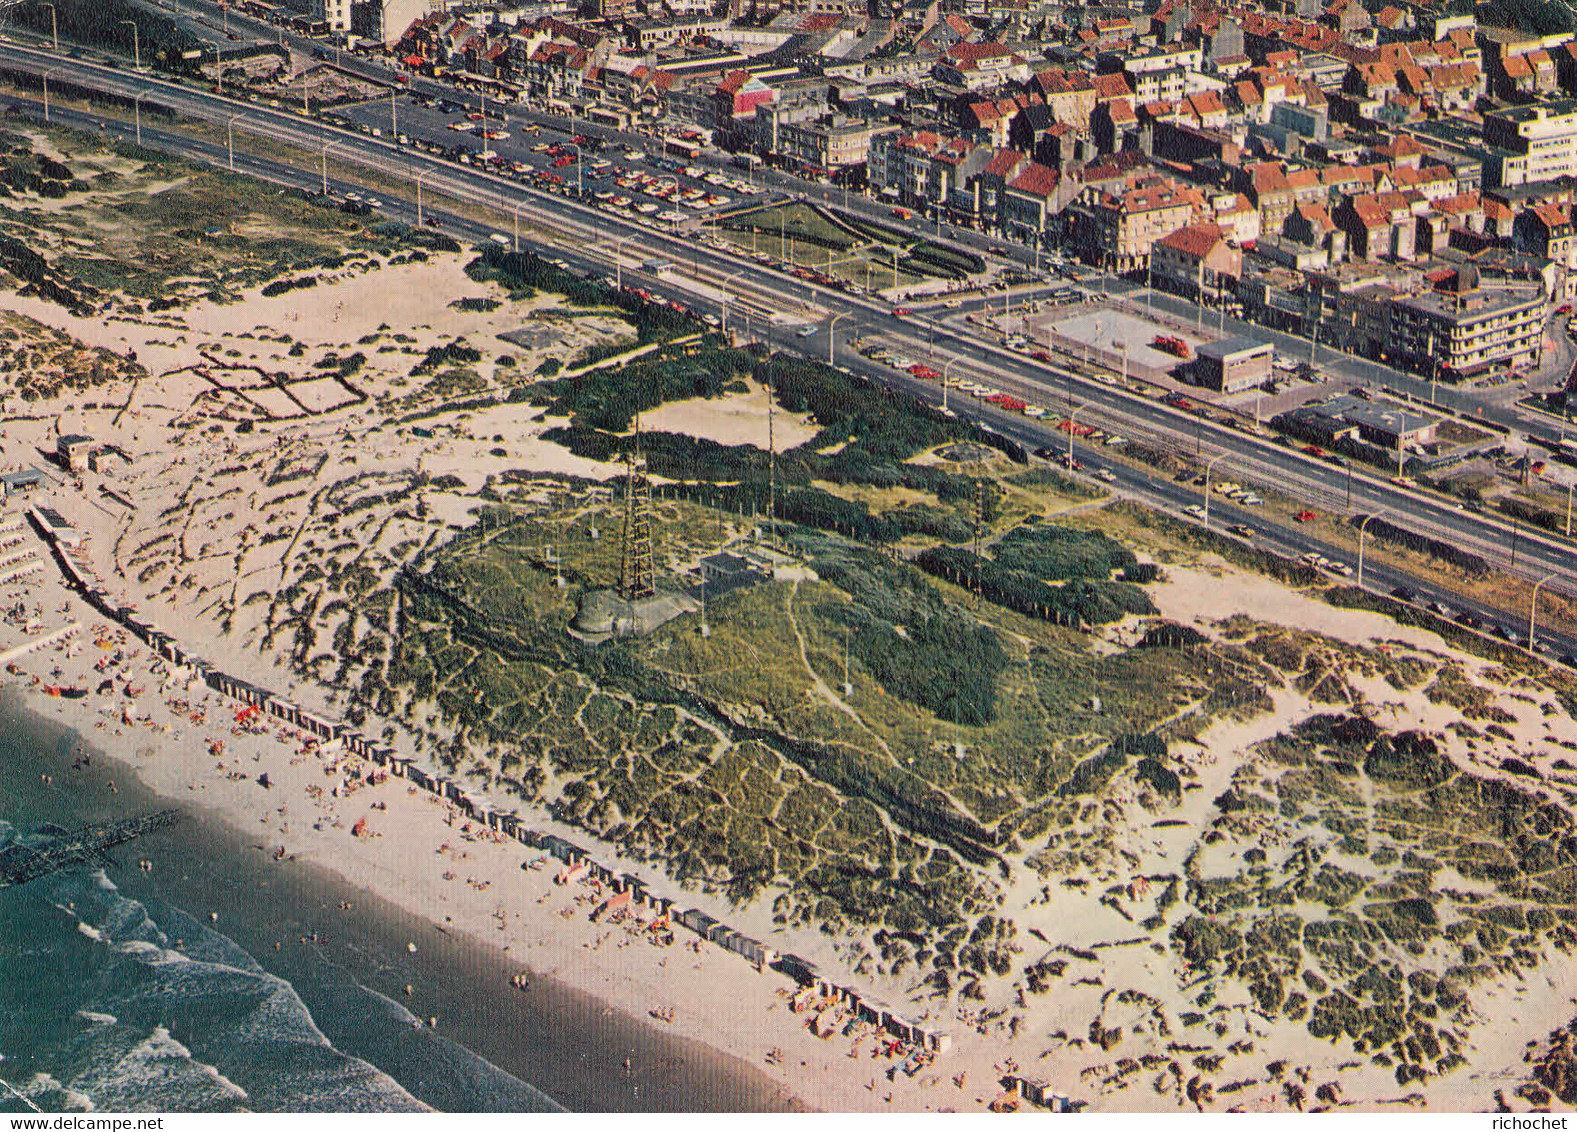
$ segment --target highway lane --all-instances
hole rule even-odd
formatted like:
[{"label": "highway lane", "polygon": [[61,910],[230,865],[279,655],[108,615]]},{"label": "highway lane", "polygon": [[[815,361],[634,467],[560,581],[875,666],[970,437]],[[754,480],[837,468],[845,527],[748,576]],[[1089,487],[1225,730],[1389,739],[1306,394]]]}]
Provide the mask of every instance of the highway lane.
[{"label": "highway lane", "polygon": [[[1555,442],[1561,433],[1558,424],[1515,407],[1507,395],[1490,396],[1447,386],[1436,387],[1425,377],[1351,355],[1321,348],[1308,340],[1241,320],[1218,321],[1218,327],[1272,341],[1291,356],[1308,357],[1325,369],[1365,383],[1378,385],[1461,411],[1480,415],[1500,425]],[[337,66],[374,81],[395,85],[399,76],[408,90],[454,99],[457,87],[389,66],[382,59],[326,48],[323,41],[309,39],[207,0],[134,0],[150,10],[200,26],[193,34],[229,29],[241,39],[248,31],[258,43],[287,43],[300,53],[331,52]],[[807,195],[841,207],[873,221],[890,223],[887,204],[815,183],[781,170],[766,168],[752,174],[752,181],[791,195]],[[1042,251],[960,226],[943,225],[937,218],[933,234],[926,223],[911,223],[915,232],[944,243],[965,247],[1008,263],[1039,269]],[[655,125],[640,131],[617,129],[589,121],[516,106],[503,109],[517,119],[561,130],[577,130],[602,139],[649,144],[661,132]],[[1162,294],[1152,301],[1166,311],[1195,321],[1197,308],[1183,300]],[[1106,287],[1125,288],[1123,280],[1094,268],[1085,268]],[[707,153],[699,164],[722,168],[723,161]],[[1541,385],[1558,380],[1550,376],[1535,383]],[[1559,327],[1547,327],[1559,339]]]},{"label": "highway lane", "polygon": [[[245,129],[316,149],[325,137],[347,155],[398,178],[420,173],[430,188],[467,199],[519,208],[534,204],[533,222],[550,224],[574,246],[608,256],[600,262],[604,270],[612,261],[608,246],[617,238],[632,246],[705,264],[708,272],[752,279],[758,293],[802,288],[806,301],[857,319],[850,330],[862,323],[909,341],[915,355],[926,345],[918,336],[922,329],[942,352],[970,352],[989,361],[1000,375],[997,384],[1015,378],[1041,391],[1035,400],[1044,400],[1049,381],[1092,405],[1091,419],[1103,413],[1150,429],[1157,435],[1196,436],[1199,449],[1236,451],[1244,466],[1239,479],[1257,473],[1278,484],[1299,485],[1313,497],[1345,501],[1350,476],[1354,510],[1383,510],[1425,533],[1438,534],[1511,568],[1512,537],[1518,542],[1515,570],[1529,577],[1555,573],[1569,584],[1573,576],[1570,549],[1542,536],[1514,536],[1510,527],[1480,516],[1459,513],[1431,499],[1346,469],[1334,469],[1296,453],[1216,426],[1063,370],[1042,366],[977,339],[963,339],[952,327],[924,318],[895,320],[884,305],[793,281],[730,253],[641,227],[559,197],[539,193],[358,135],[341,131],[279,111],[221,99],[207,92],[155,83],[80,61],[68,65],[82,81],[121,91],[159,89],[159,101],[185,113],[216,120],[227,110],[237,109],[246,115]],[[8,46],[0,55],[20,58],[40,67],[57,62],[58,57]],[[1059,435],[1042,426],[1030,426],[1043,444]],[[924,391],[934,403],[938,398],[935,388]]]}]

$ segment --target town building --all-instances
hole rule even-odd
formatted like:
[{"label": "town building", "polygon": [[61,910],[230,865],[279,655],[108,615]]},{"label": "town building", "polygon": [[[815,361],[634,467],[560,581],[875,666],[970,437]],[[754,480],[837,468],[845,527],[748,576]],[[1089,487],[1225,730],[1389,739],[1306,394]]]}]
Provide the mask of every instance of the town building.
[{"label": "town building", "polygon": [[1197,346],[1195,360],[1189,368],[1189,375],[1200,386],[1220,393],[1233,394],[1263,385],[1271,377],[1273,354],[1271,345],[1243,337],[1233,337]]}]

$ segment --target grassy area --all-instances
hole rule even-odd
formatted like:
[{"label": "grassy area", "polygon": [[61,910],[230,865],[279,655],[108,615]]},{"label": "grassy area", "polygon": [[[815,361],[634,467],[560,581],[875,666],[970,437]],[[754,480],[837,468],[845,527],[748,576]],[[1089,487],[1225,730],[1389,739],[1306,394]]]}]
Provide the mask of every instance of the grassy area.
[{"label": "grassy area", "polygon": [[796,203],[731,215],[721,228],[725,237],[740,248],[766,252],[780,260],[811,268],[869,289],[907,286],[927,278],[928,272],[906,263],[907,244],[873,241],[808,204]]}]

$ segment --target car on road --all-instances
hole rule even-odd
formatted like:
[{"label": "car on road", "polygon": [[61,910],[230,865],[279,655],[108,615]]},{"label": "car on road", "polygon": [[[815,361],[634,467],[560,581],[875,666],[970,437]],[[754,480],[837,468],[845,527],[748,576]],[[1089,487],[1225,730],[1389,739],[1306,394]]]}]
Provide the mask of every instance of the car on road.
[{"label": "car on road", "polygon": [[892,309],[892,317],[899,318],[907,318],[913,316],[913,311],[909,308],[900,306]]},{"label": "car on road", "polygon": [[1109,468],[1102,468],[1095,472],[1096,477],[1105,482],[1111,483],[1116,481],[1116,476]]},{"label": "car on road", "polygon": [[1229,531],[1234,534],[1244,538],[1252,538],[1254,533],[1253,529],[1244,524],[1235,524],[1229,527]]},{"label": "car on road", "polygon": [[1184,508],[1185,513],[1193,517],[1203,520],[1206,514],[1202,506],[1195,504]]},{"label": "car on road", "polygon": [[962,306],[962,300],[957,298],[952,298],[944,301],[944,307],[948,309],[956,309]]},{"label": "car on road", "polygon": [[808,324],[801,327],[796,331],[796,335],[801,338],[805,338],[815,334],[817,327],[813,324]]},{"label": "car on road", "polygon": [[1313,521],[1317,517],[1315,512],[1305,509],[1296,513],[1294,517],[1295,521],[1302,523]]}]

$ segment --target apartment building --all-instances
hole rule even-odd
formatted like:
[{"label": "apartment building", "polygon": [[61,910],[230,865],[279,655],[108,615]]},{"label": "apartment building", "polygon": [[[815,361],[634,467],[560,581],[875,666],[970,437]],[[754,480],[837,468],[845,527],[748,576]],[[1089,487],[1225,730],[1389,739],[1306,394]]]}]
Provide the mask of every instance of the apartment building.
[{"label": "apartment building", "polygon": [[[786,121],[777,124],[775,132],[776,144],[770,152],[788,164],[796,164],[813,169],[833,171],[866,163],[872,138],[883,133],[896,132],[896,127],[878,122],[838,117],[816,120]],[[763,116],[763,110],[757,110],[758,123]]]},{"label": "apartment building", "polygon": [[1187,225],[1154,242],[1151,262],[1152,278],[1155,285],[1195,300],[1203,296],[1217,296],[1227,289],[1235,289],[1236,278],[1241,274],[1242,252],[1228,242],[1220,228],[1212,222],[1202,221]]},{"label": "apartment building", "polygon": [[1385,348],[1390,360],[1454,380],[1498,370],[1536,366],[1541,358],[1546,301],[1540,285],[1520,281],[1481,279],[1476,266],[1462,265],[1439,288],[1394,298],[1390,304]]},{"label": "apartment building", "polygon": [[1501,163],[1501,184],[1508,185],[1552,180],[1559,177],[1577,175],[1577,100],[1567,99],[1520,106],[1485,114],[1483,124],[1483,143],[1504,153]]},{"label": "apartment building", "polygon": [[1068,208],[1070,233],[1080,256],[1122,272],[1145,268],[1149,263],[1154,242],[1187,225],[1197,211],[1204,211],[1204,200],[1198,191],[1157,177],[1115,194],[1095,187],[1087,190]]}]

